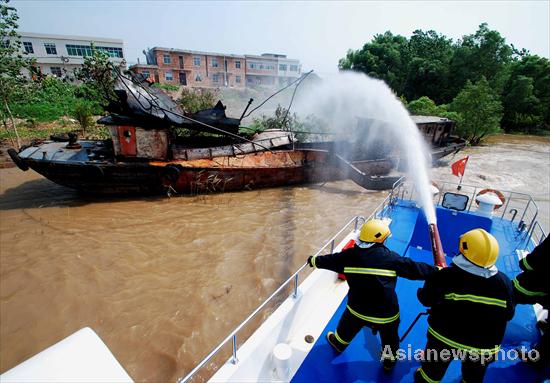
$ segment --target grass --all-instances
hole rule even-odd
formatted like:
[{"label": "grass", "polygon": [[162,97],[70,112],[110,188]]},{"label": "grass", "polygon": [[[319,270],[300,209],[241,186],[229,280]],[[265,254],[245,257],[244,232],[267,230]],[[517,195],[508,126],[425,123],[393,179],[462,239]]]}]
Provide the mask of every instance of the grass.
[{"label": "grass", "polygon": [[[47,123],[19,121],[17,128],[20,138],[24,141],[40,140],[49,139],[51,134],[60,134],[77,131],[77,132],[81,133],[80,125],[62,120],[58,120],[56,121]],[[94,125],[86,130],[85,137],[91,139],[105,139],[110,138],[110,136],[107,128],[101,125]],[[0,140],[15,140],[15,136],[14,132],[11,128],[8,130],[1,126],[0,131]]]}]

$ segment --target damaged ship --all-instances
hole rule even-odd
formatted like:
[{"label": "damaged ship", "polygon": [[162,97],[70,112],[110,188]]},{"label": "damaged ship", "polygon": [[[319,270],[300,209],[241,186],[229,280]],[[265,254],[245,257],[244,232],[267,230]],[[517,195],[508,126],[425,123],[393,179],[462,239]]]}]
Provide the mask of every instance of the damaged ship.
[{"label": "damaged ship", "polygon": [[[167,95],[150,85],[137,75],[119,75],[115,91],[118,101],[110,107],[111,114],[97,121],[109,128],[110,140],[77,140],[76,135],[71,135],[69,142],[53,140],[24,147],[18,152],[13,149],[8,150],[9,155],[21,170],[32,169],[55,183],[87,193],[112,194],[136,193],[141,194],[177,193],[190,194],[244,190],[308,183],[316,183],[349,178],[366,189],[382,190],[391,188],[398,177],[388,175],[398,164],[399,158],[386,152],[354,150],[354,143],[333,141],[299,142],[292,132],[274,129],[248,135],[240,133],[239,128],[246,109],[240,119],[227,117],[221,101],[213,108],[190,114],[186,113]],[[451,135],[454,121],[430,117],[421,117],[417,124],[432,146],[432,158],[437,159],[461,149],[465,143]],[[351,149],[342,152],[342,146]],[[178,134],[185,129],[186,135]]]}]

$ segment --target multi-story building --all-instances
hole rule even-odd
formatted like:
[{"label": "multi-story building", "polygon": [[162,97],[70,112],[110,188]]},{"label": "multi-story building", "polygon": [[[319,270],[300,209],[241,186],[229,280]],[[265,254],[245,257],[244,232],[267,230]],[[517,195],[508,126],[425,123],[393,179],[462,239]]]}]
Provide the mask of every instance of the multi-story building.
[{"label": "multi-story building", "polygon": [[133,71],[148,76],[151,81],[168,84],[183,85],[194,87],[224,87],[245,88],[245,57],[240,55],[206,52],[156,47],[146,52],[147,65],[138,64],[131,67]]},{"label": "multi-story building", "polygon": [[279,54],[264,53],[260,56],[254,55],[246,55],[247,66],[246,67],[246,77],[248,86],[279,86],[288,84],[301,75],[301,68],[299,60],[289,59],[285,55]]},{"label": "multi-story building", "polygon": [[35,68],[43,74],[74,79],[74,69],[81,67],[84,62],[84,58],[92,54],[92,43],[99,50],[107,53],[114,64],[120,66],[125,66],[126,62],[124,58],[123,41],[119,39],[112,39],[93,37],[89,37],[20,32],[21,49],[26,53],[26,57],[34,59],[36,63]]},{"label": "multi-story building", "polygon": [[298,60],[289,59],[284,55],[277,54],[247,55],[237,55],[156,47],[145,52],[148,64],[141,64],[133,65],[130,69],[135,72],[144,74],[150,81],[168,84],[210,88],[225,87],[243,88],[253,86],[266,86],[271,87],[285,85],[301,75],[301,67]]}]

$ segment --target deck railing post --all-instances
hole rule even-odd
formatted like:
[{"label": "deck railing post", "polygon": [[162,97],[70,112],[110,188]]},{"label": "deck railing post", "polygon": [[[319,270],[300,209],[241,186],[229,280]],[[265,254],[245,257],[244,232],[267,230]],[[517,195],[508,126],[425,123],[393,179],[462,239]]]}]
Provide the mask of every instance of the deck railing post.
[{"label": "deck railing post", "polygon": [[356,216],[355,218],[354,227],[354,231],[357,231],[358,228],[359,216]]},{"label": "deck railing post", "polygon": [[335,239],[332,239],[331,244],[331,248],[330,252],[331,254],[334,253],[335,243]]},{"label": "deck railing post", "polygon": [[509,203],[512,197],[512,193],[510,191],[508,198],[506,199],[506,203],[502,212],[501,219],[503,219],[509,205]]},{"label": "deck railing post", "polygon": [[469,212],[471,209],[472,204],[474,200],[476,197],[476,195],[477,187],[474,187],[474,191],[473,191],[472,195],[467,211]]},{"label": "deck railing post", "polygon": [[294,290],[293,297],[296,299],[298,296],[298,274],[297,272],[294,278]]},{"label": "deck railing post", "polygon": [[231,362],[232,364],[236,364],[238,363],[237,354],[237,336],[235,333],[232,338],[232,357]]},{"label": "deck railing post", "polygon": [[530,204],[532,199],[530,198],[527,203],[525,207],[524,211],[519,221],[524,221],[524,218],[527,212],[527,210]]}]

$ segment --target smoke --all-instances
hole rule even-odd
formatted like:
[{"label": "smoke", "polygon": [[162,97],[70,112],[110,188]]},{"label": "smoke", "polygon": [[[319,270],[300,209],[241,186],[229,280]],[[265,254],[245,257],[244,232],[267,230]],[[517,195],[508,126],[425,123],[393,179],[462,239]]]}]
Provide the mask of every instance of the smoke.
[{"label": "smoke", "polygon": [[394,155],[399,157],[401,161],[400,167],[406,169],[408,176],[413,182],[417,192],[418,203],[423,209],[429,224],[437,222],[431,194],[429,178],[429,150],[421,134],[402,103],[384,82],[356,72],[342,72],[311,84],[306,84],[299,92],[293,110],[302,119],[312,115],[324,121],[327,128],[335,135],[336,145],[335,150],[349,160],[382,158]]}]

